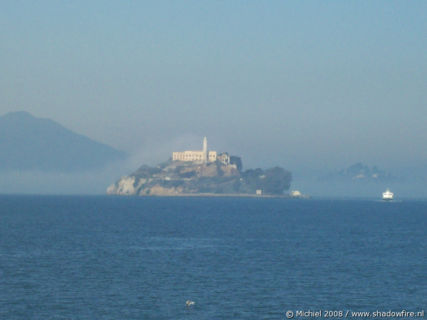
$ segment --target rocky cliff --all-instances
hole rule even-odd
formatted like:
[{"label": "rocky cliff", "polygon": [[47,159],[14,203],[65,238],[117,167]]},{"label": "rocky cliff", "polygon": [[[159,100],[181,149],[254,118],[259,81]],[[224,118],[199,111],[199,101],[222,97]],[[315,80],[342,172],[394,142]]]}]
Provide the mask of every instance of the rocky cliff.
[{"label": "rocky cliff", "polygon": [[224,164],[218,161],[206,164],[190,162],[173,161],[169,161],[154,167],[144,166],[140,167],[137,171],[128,176],[123,177],[107,188],[107,193],[111,195],[131,195],[150,196],[154,195],[167,196],[198,194],[255,194],[257,190],[261,190],[262,194],[273,195],[281,195],[284,191],[289,189],[291,180],[291,173],[281,168],[277,167],[265,170],[259,169],[252,169],[241,172],[236,164]]}]

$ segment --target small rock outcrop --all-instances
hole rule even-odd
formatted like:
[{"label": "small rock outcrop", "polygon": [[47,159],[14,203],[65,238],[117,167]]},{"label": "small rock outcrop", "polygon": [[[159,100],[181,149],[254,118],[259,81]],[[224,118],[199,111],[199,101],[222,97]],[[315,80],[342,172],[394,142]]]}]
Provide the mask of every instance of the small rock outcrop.
[{"label": "small rock outcrop", "polygon": [[359,162],[352,165],[348,167],[319,178],[319,180],[324,182],[335,181],[358,183],[377,182],[381,183],[388,182],[393,182],[399,179],[391,174],[385,171],[380,169],[376,166],[369,166]]}]

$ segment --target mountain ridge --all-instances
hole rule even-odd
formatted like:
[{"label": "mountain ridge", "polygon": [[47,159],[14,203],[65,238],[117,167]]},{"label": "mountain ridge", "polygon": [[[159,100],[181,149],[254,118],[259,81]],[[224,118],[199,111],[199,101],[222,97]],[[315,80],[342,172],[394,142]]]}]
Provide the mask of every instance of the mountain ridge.
[{"label": "mountain ridge", "polygon": [[101,168],[111,163],[126,159],[126,154],[107,145],[75,132],[48,118],[38,118],[25,111],[17,111],[0,116],[0,171],[23,171],[62,172],[75,172],[92,170]]}]

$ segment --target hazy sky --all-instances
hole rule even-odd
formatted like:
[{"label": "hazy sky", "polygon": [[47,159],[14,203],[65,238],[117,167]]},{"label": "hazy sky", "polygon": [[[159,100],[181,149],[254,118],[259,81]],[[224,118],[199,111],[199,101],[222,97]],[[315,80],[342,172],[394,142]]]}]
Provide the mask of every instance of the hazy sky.
[{"label": "hazy sky", "polygon": [[202,136],[207,135],[212,148],[243,156],[244,164],[255,166],[281,165],[292,170],[344,167],[358,161],[386,168],[426,165],[427,161],[427,1],[100,1],[13,1],[0,2],[0,114],[23,109],[39,117],[48,117],[73,130],[146,159],[165,158],[173,148],[200,148]]}]

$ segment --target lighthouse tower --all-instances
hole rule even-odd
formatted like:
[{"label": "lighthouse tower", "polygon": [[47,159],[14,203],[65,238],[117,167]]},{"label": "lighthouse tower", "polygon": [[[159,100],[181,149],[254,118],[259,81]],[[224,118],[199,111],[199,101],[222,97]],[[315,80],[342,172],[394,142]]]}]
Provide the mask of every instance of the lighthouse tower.
[{"label": "lighthouse tower", "polygon": [[207,140],[206,135],[203,140],[203,162],[206,164],[208,161],[208,155],[207,144]]}]

